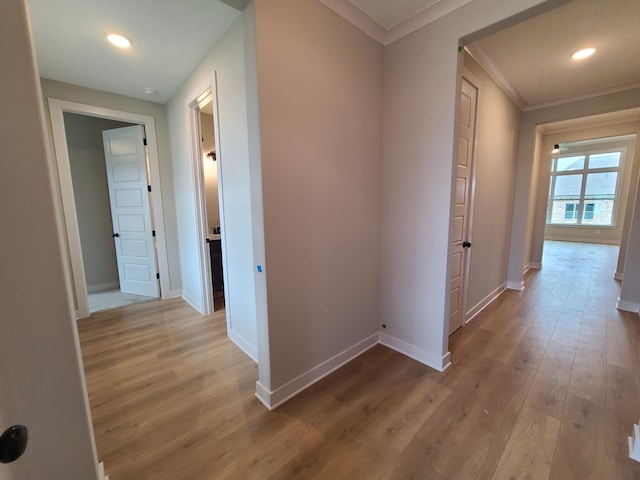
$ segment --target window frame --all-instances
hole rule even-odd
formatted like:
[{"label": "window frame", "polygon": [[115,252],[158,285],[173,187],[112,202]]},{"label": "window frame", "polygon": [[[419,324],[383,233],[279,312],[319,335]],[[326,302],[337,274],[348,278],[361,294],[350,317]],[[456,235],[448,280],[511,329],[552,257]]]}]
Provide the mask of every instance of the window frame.
[{"label": "window frame", "polygon": [[[550,181],[545,225],[553,227],[607,228],[617,228],[617,221],[619,201],[623,180],[624,170],[624,165],[626,154],[626,147],[617,146],[608,148],[600,148],[592,150],[586,149],[571,149],[561,153],[552,154],[551,163],[551,168],[549,169]],[[588,174],[599,173],[613,173],[617,173],[616,186],[613,201],[614,201],[611,220],[611,224],[582,224],[585,209],[585,204],[591,202],[585,199],[585,194]],[[551,222],[556,181],[559,176],[564,176],[567,175],[582,175],[580,198],[570,201],[578,204],[578,210],[576,223],[555,223]],[[620,152],[620,160],[617,167],[589,168],[589,158],[594,155]],[[570,157],[579,157],[584,155],[584,164],[582,169],[559,171],[554,171],[557,167],[558,159]]]}]

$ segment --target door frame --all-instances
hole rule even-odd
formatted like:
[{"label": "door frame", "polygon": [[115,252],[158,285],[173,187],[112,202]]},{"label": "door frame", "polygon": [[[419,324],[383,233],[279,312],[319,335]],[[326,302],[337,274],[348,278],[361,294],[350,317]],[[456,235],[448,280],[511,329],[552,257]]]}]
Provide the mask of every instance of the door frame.
[{"label": "door frame", "polygon": [[152,116],[143,115],[52,98],[48,98],[48,102],[61,199],[64,218],[60,229],[65,231],[68,248],[66,261],[70,265],[72,274],[70,289],[75,293],[76,320],[89,316],[88,292],[82,254],[79,230],[64,121],[64,113],[71,113],[143,125],[147,139],[147,160],[153,192],[151,197],[152,213],[156,235],[158,268],[160,275],[161,298],[169,298],[170,290],[167,251],[160,177],[160,172],[155,121]]},{"label": "door frame", "polygon": [[188,129],[192,171],[193,189],[195,196],[195,205],[197,244],[197,248],[199,260],[202,302],[201,311],[202,315],[208,315],[214,312],[212,277],[209,248],[205,240],[208,235],[207,226],[207,211],[200,123],[200,105],[210,97],[213,108],[213,122],[216,157],[216,166],[218,178],[218,193],[223,271],[223,281],[225,285],[225,313],[227,328],[230,332],[230,315],[231,303],[229,299],[229,285],[227,261],[224,197],[223,193],[224,185],[221,165],[222,159],[221,137],[220,133],[218,101],[217,74],[214,70],[212,78],[192,91],[186,98],[185,105],[187,112]]}]

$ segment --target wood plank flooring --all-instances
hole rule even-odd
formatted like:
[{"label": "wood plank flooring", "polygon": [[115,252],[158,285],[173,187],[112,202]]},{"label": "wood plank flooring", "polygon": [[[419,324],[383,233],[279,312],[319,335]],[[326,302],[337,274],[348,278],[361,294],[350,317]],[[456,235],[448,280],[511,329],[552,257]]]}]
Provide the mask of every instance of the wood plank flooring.
[{"label": "wood plank flooring", "polygon": [[100,313],[78,323],[99,457],[112,480],[313,479],[612,479],[640,479],[640,464],[628,459],[627,437],[640,417],[640,317],[614,309],[620,285],[612,278],[618,249],[612,246],[546,242],[543,270],[528,272],[524,292],[507,291],[450,339],[453,365],[442,374],[378,345],[271,413],[254,398],[257,366],[226,338],[224,314],[201,317],[181,300],[155,301]]}]

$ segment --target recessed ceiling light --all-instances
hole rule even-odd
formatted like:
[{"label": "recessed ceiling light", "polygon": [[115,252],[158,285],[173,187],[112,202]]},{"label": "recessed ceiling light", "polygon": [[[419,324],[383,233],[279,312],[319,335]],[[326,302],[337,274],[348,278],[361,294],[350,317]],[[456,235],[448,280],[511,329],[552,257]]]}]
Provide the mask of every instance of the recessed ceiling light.
[{"label": "recessed ceiling light", "polygon": [[155,90],[151,88],[144,88],[143,91],[145,94],[150,96],[152,95],[156,95],[158,92]]},{"label": "recessed ceiling light", "polygon": [[596,49],[592,47],[588,48],[587,48],[579,50],[572,54],[572,59],[577,60],[585,59],[585,58],[589,57],[595,53]]},{"label": "recessed ceiling light", "polygon": [[129,48],[131,44],[131,40],[127,37],[125,35],[113,32],[106,33],[106,37],[110,43],[120,48]]}]

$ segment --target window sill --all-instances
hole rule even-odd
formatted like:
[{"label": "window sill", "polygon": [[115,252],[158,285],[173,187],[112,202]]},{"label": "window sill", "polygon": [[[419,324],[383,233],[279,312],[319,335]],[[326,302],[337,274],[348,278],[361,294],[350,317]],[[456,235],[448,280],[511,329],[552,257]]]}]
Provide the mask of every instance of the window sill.
[{"label": "window sill", "polygon": [[596,229],[613,230],[617,228],[617,225],[608,225],[604,226],[594,225],[588,225],[566,224],[556,224],[546,223],[545,226],[546,227],[573,228]]}]

